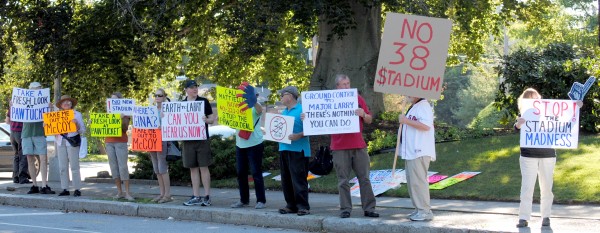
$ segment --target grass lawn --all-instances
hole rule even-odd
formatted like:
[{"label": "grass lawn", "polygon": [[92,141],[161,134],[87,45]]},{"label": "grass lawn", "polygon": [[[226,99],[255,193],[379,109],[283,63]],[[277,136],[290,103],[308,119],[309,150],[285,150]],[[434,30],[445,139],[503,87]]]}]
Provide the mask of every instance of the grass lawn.
[{"label": "grass lawn", "polygon": [[[437,144],[437,160],[431,163],[430,170],[449,176],[465,171],[479,171],[481,174],[462,182],[441,190],[431,190],[431,198],[450,199],[462,199],[508,201],[518,201],[520,189],[519,148],[519,135],[513,135],[492,137]],[[600,204],[600,179],[595,178],[600,174],[600,135],[588,135],[579,137],[579,147],[575,150],[558,150],[558,156],[554,178],[554,203],[593,203]],[[331,193],[337,193],[335,170],[329,175],[309,181],[311,188],[314,192]],[[371,156],[371,169],[391,169],[393,161],[393,154],[388,153]],[[273,174],[265,178],[265,187],[270,190],[280,190],[280,182],[270,179],[280,171],[269,171]],[[237,188],[237,183],[234,178],[212,182],[214,187],[220,187]],[[405,185],[397,189],[382,194],[386,196],[408,197],[407,189]],[[404,168],[404,161],[399,158],[397,168]],[[533,198],[539,201],[539,191],[537,187]]]},{"label": "grass lawn", "polygon": [[80,162],[108,162],[108,158],[106,154],[88,154],[85,158],[81,159],[80,158]]}]

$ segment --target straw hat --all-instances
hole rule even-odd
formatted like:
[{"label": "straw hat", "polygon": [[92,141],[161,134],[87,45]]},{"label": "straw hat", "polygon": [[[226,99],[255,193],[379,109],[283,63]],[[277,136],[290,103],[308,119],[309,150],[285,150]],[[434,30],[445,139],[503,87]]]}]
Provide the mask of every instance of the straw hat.
[{"label": "straw hat", "polygon": [[72,109],[73,108],[76,106],[77,102],[77,100],[73,98],[72,98],[68,95],[62,95],[60,99],[56,104],[56,107],[61,108],[61,104],[65,101],[71,101],[72,105]]}]

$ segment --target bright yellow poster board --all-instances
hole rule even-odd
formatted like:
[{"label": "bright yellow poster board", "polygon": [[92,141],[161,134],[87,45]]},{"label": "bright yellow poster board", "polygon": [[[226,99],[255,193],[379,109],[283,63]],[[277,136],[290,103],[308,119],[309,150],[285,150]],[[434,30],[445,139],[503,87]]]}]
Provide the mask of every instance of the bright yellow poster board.
[{"label": "bright yellow poster board", "polygon": [[75,132],[77,131],[77,127],[74,121],[73,122],[74,116],[74,110],[63,110],[61,111],[48,112],[43,114],[44,128],[44,132],[46,136]]},{"label": "bright yellow poster board", "polygon": [[119,113],[90,113],[90,129],[91,137],[122,137],[122,120]]},{"label": "bright yellow poster board", "polygon": [[222,125],[226,125],[232,128],[237,129],[252,131],[254,130],[254,123],[252,117],[252,110],[250,109],[242,112],[239,104],[245,100],[241,97],[236,97],[236,94],[243,94],[244,92],[240,90],[228,88],[217,86],[216,91],[217,98],[217,103],[218,123]]}]

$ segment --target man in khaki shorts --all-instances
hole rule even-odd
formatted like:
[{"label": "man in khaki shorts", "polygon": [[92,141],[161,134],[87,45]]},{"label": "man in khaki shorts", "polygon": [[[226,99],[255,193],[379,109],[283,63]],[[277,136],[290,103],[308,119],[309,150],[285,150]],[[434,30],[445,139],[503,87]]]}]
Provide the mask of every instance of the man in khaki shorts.
[{"label": "man in khaki shorts", "polygon": [[[193,195],[189,200],[183,203],[183,205],[188,206],[198,205],[205,206],[210,206],[211,204],[209,197],[210,193],[210,182],[211,180],[208,166],[213,163],[210,147],[210,142],[208,138],[205,140],[189,140],[183,142],[182,158],[183,166],[190,169],[190,174],[192,183]],[[198,86],[195,80],[187,80],[185,84],[185,90],[187,95],[188,96],[181,101],[204,101],[204,114],[203,119],[205,123],[206,134],[208,137],[208,124],[212,124],[214,120],[212,109],[209,101],[205,98],[198,96]],[[199,188],[200,184],[200,175],[205,193],[205,196],[200,196],[200,192]]]}]

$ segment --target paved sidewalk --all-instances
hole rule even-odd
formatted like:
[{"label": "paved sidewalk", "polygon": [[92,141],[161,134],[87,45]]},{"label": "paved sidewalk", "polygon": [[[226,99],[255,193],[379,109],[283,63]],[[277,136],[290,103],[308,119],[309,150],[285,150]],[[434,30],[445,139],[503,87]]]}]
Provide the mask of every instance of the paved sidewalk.
[{"label": "paved sidewalk", "polygon": [[[541,227],[541,220],[538,215],[532,218],[529,228],[516,229],[518,202],[492,202],[453,200],[431,200],[435,217],[432,222],[412,222],[405,217],[412,211],[410,199],[402,198],[377,197],[377,211],[381,214],[380,218],[363,218],[359,198],[353,198],[354,208],[351,218],[343,219],[338,217],[338,195],[332,194],[310,193],[311,216],[281,215],[276,211],[285,205],[281,191],[267,191],[267,209],[257,210],[252,206],[240,209],[233,209],[228,206],[239,199],[239,195],[237,189],[212,189],[211,194],[212,207],[188,206],[181,205],[191,195],[191,187],[172,186],[172,191],[175,201],[163,204],[151,204],[111,200],[110,196],[116,193],[111,180],[90,178],[88,177],[82,189],[82,197],[60,197],[56,195],[26,194],[31,185],[14,184],[9,180],[0,180],[0,204],[9,205],[58,209],[69,211],[88,212],[146,217],[178,219],[269,227],[276,227],[324,232],[387,232],[550,232],[597,232],[600,227],[600,206],[584,205],[553,205],[552,227]],[[151,198],[159,193],[156,181],[132,181],[131,190],[133,195],[138,201],[144,198]],[[50,187],[59,192],[60,182],[50,182]],[[534,205],[534,213],[538,211],[540,205]],[[255,202],[254,196],[251,192],[251,202]],[[15,191],[8,191],[8,187],[14,187]]]}]

